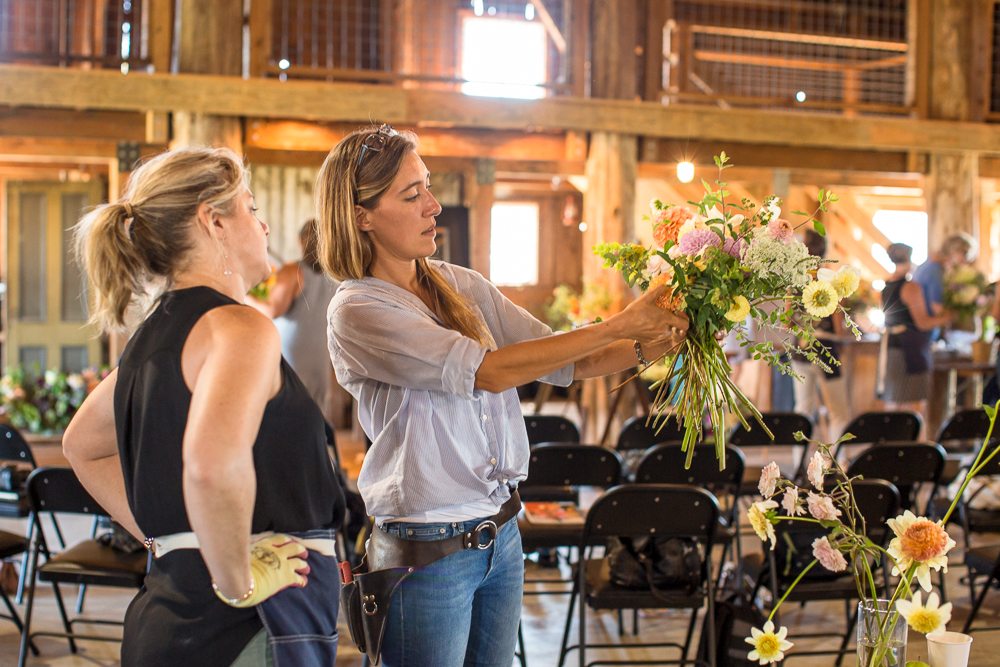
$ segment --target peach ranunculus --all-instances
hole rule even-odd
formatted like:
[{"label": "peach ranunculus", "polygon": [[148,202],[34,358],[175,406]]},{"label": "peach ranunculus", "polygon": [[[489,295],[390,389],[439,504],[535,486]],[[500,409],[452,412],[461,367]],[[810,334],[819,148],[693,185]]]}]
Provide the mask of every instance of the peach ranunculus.
[{"label": "peach ranunculus", "polygon": [[917,565],[915,574],[921,587],[926,591],[931,591],[930,570],[940,570],[947,573],[948,561],[947,554],[956,544],[940,523],[915,515],[907,509],[904,514],[888,520],[888,524],[896,536],[891,541],[887,550],[894,562],[892,574],[897,575],[908,570],[913,563]]},{"label": "peach ranunculus", "polygon": [[780,469],[776,462],[772,461],[766,466],[762,470],[758,485],[758,489],[761,495],[765,498],[769,498],[773,496],[775,492],[776,483],[780,477]]},{"label": "peach ranunculus", "polygon": [[809,492],[807,496],[807,506],[810,514],[816,519],[821,521],[826,520],[835,520],[841,515],[841,511],[834,506],[831,498],[826,495]]},{"label": "peach ranunculus", "polygon": [[653,222],[653,239],[662,247],[669,241],[676,241],[682,225],[694,217],[694,212],[686,206],[673,206],[656,212],[656,216]]}]

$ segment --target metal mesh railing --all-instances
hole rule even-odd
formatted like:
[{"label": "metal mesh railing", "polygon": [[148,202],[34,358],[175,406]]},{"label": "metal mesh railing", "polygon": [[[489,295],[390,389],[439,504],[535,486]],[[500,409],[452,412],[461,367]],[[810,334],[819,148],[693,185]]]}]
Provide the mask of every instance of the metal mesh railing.
[{"label": "metal mesh railing", "polygon": [[[546,35],[546,77],[540,87],[555,91],[566,89],[570,83],[570,53],[574,46],[569,38],[572,4],[559,0],[492,0],[488,2],[464,0],[273,0],[271,48],[261,75],[274,77],[391,82],[419,81],[424,86],[454,87],[466,81],[462,71],[463,23],[471,18],[518,22],[526,21],[544,24]],[[501,63],[506,55],[501,51],[494,56]],[[517,50],[518,44],[505,44],[504,48]]]},{"label": "metal mesh railing", "polygon": [[62,66],[89,66],[103,68],[120,68],[124,71],[150,65],[146,35],[148,28],[142,0],[112,0],[105,2],[90,0],[0,0],[0,62],[29,63]]},{"label": "metal mesh railing", "polygon": [[906,70],[908,57],[906,0],[753,0],[675,0],[675,14],[666,26],[664,101],[702,102],[728,106],[747,106],[884,113],[906,112]]}]

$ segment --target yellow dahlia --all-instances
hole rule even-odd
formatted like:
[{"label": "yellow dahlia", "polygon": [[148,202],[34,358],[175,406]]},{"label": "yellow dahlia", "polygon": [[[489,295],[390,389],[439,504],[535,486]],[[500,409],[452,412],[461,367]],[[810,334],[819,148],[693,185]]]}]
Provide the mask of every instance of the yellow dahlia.
[{"label": "yellow dahlia", "polygon": [[937,592],[931,592],[928,597],[926,606],[922,606],[921,601],[922,593],[918,591],[914,593],[912,601],[902,600],[897,601],[896,605],[898,610],[904,617],[909,625],[919,632],[925,635],[945,627],[951,618],[952,606],[950,602],[939,606],[939,598]]},{"label": "yellow dahlia", "polygon": [[729,309],[725,314],[726,319],[733,322],[742,322],[746,319],[750,312],[750,305],[745,296],[737,295],[733,300]]},{"label": "yellow dahlia", "polygon": [[860,275],[854,267],[845,265],[840,268],[836,273],[831,283],[841,299],[848,297],[856,291],[860,283]]},{"label": "yellow dahlia", "polygon": [[917,563],[916,576],[921,587],[928,592],[931,588],[930,569],[947,572],[948,563],[947,554],[956,544],[941,525],[924,517],[918,517],[908,510],[903,514],[887,521],[896,536],[891,541],[887,551],[894,561],[892,574],[897,575],[908,570],[911,564]]},{"label": "yellow dahlia", "polygon": [[838,306],[839,298],[837,291],[829,281],[814,280],[804,288],[802,298],[806,311],[811,315],[818,318],[823,318],[832,314]]},{"label": "yellow dahlia", "polygon": [[784,652],[790,649],[794,644],[786,640],[787,628],[783,626],[775,633],[773,621],[769,620],[763,625],[763,631],[756,628],[751,628],[751,637],[744,638],[746,642],[755,648],[748,653],[748,661],[759,661],[760,665],[778,662],[784,659]]}]

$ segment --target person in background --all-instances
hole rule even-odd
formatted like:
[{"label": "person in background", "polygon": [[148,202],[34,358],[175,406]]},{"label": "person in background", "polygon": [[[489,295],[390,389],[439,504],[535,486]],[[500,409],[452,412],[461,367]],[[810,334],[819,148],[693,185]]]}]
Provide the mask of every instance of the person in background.
[{"label": "person in background", "polygon": [[[820,406],[826,409],[828,421],[824,442],[833,442],[840,436],[849,422],[851,415],[847,386],[842,367],[825,359],[832,372],[827,374],[822,368],[796,356],[793,360],[793,369],[802,379],[795,383],[795,411],[808,416],[816,422]],[[820,320],[816,325],[816,337],[829,351],[830,357],[837,362],[841,360],[838,339],[845,339],[847,335],[843,314],[839,309],[831,315]],[[813,230],[806,230],[804,241],[811,255],[825,257],[827,249],[827,240]]]},{"label": "person in background", "polygon": [[506,298],[495,286],[475,271],[428,259],[436,250],[435,218],[442,210],[431,191],[430,174],[417,152],[416,137],[385,125],[348,134],[327,156],[318,178],[320,258],[326,270],[342,283],[329,309],[329,348],[339,382],[358,399],[361,425],[372,441],[357,483],[376,525],[368,546],[369,565],[374,571],[392,567],[416,567],[390,598],[382,655],[386,667],[406,665],[509,667],[514,655],[522,598],[524,566],[516,515],[520,505],[515,485],[528,474],[529,450],[526,429],[515,387],[535,379],[566,387],[575,378],[592,377],[626,369],[659,356],[683,340],[688,321],[657,303],[667,296],[665,287],[654,288],[609,319],[559,335]]},{"label": "person in background", "polygon": [[273,318],[281,339],[282,356],[291,366],[323,413],[329,423],[335,424],[330,405],[338,388],[333,379],[333,369],[329,362],[326,339],[326,311],[339,283],[324,274],[318,259],[315,219],[309,219],[300,230],[299,236],[302,252],[302,260],[287,263],[278,270],[275,282],[264,299],[251,299],[249,303],[267,316]]},{"label": "person in background", "polygon": [[928,311],[921,285],[910,279],[912,247],[901,243],[892,243],[886,250],[895,267],[882,292],[882,308],[885,313],[885,331],[879,357],[879,379],[880,397],[892,409],[911,410],[921,414],[926,422],[932,370],[931,331],[936,327],[947,326],[951,321],[951,314],[933,314]]},{"label": "person in background", "polygon": [[[936,316],[942,315],[944,306],[944,282],[946,274],[960,265],[974,261],[977,254],[978,244],[969,234],[957,233],[946,238],[938,250],[916,269],[913,275],[913,281],[920,286],[923,292],[927,313]],[[931,330],[931,342],[938,340],[941,336],[940,328],[936,327]]]},{"label": "person in background", "polygon": [[270,273],[267,257],[268,226],[257,218],[247,169],[230,149],[186,148],[162,153],[133,171],[122,199],[90,211],[75,228],[78,250],[95,296],[94,319],[106,329],[123,329],[129,310],[155,289],[154,305],[127,344],[118,367],[89,395],[65,432],[62,448],[84,487],[112,517],[151,550],[153,557],[143,586],[126,612],[121,664],[131,667],[212,667],[220,665],[262,667],[266,664],[332,665],[336,656],[339,579],[332,541],[343,514],[343,496],[328,455],[323,417],[294,372],[281,358],[277,331],[271,321],[242,302],[247,291]]}]

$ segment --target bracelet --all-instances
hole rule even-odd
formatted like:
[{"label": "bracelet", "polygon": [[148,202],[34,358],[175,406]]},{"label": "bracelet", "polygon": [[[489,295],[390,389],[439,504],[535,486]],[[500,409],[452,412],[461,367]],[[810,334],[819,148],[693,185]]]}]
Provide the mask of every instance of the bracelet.
[{"label": "bracelet", "polygon": [[633,348],[635,352],[636,356],[638,360],[642,366],[648,366],[649,363],[644,356],[642,351],[640,342],[635,339]]},{"label": "bracelet", "polygon": [[234,598],[229,598],[224,595],[213,580],[212,584],[212,588],[217,597],[226,604],[233,607],[237,607],[251,598],[255,592],[255,580],[252,576],[249,589],[246,593],[241,596]]}]

